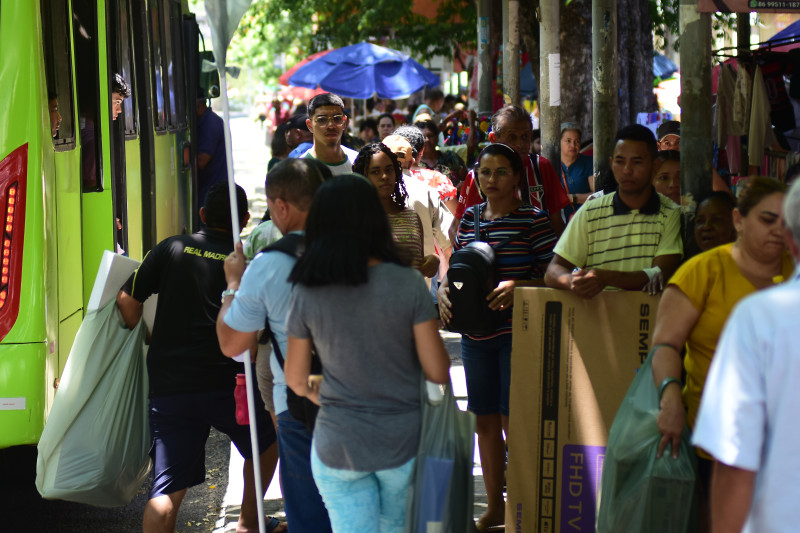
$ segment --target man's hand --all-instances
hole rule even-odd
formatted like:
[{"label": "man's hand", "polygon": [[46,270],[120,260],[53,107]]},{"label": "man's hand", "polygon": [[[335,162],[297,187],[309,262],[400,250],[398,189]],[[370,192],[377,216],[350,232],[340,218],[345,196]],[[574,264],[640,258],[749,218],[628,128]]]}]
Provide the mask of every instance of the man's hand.
[{"label": "man's hand", "polygon": [[424,277],[431,278],[438,274],[440,260],[435,254],[431,254],[424,257],[422,265],[420,267],[420,271]]},{"label": "man's hand", "polygon": [[665,285],[665,278],[664,273],[659,271],[660,272],[655,273],[651,279],[646,283],[642,290],[642,291],[651,295],[660,294],[658,293],[662,292]]},{"label": "man's hand", "polygon": [[491,291],[487,298],[489,308],[494,311],[503,310],[511,307],[513,303],[513,294],[515,286],[515,280],[507,280],[505,281],[501,281],[495,289]]},{"label": "man's hand", "polygon": [[585,269],[577,269],[571,275],[569,288],[573,293],[582,298],[591,299],[603,290],[606,284],[601,278],[600,273],[594,269],[583,270]]},{"label": "man's hand", "polygon": [[227,285],[233,284],[238,285],[241,281],[245,268],[245,257],[243,253],[243,246],[241,242],[236,242],[235,251],[228,255],[224,263],[224,268]]}]

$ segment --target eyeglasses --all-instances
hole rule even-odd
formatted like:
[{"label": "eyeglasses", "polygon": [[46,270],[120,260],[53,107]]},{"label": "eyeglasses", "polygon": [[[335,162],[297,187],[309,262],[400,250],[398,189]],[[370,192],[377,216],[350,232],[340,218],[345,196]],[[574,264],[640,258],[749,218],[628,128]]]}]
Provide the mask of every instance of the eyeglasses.
[{"label": "eyeglasses", "polygon": [[338,115],[329,116],[323,115],[317,115],[313,117],[314,124],[318,126],[326,126],[332,123],[337,126],[341,126],[344,122],[345,116],[340,114]]},{"label": "eyeglasses", "polygon": [[494,170],[487,168],[478,168],[478,174],[479,178],[485,179],[489,179],[493,176],[495,176],[499,179],[501,179],[514,176],[513,174],[509,169],[500,167]]}]

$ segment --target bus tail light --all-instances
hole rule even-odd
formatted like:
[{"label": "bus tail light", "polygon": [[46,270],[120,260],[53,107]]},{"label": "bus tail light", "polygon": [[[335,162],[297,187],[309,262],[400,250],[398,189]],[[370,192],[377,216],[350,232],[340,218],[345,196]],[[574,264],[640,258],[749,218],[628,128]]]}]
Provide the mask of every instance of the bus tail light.
[{"label": "bus tail light", "polygon": [[15,323],[19,313],[24,233],[25,198],[28,157],[28,145],[25,144],[12,152],[0,162],[0,212],[3,216],[0,245],[0,340],[4,339]]}]

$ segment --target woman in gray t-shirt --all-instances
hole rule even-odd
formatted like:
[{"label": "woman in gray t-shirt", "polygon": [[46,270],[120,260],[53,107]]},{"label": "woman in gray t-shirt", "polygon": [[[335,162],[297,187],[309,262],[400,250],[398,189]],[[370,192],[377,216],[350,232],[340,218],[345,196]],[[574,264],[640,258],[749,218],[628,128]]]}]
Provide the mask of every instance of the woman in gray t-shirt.
[{"label": "woman in gray t-shirt", "polygon": [[[287,383],[297,395],[306,396],[321,405],[314,431],[311,461],[314,478],[327,508],[335,531],[346,525],[348,531],[403,532],[407,499],[420,433],[420,387],[421,371],[430,382],[445,383],[449,381],[449,358],[438,333],[438,325],[423,278],[418,272],[400,263],[394,247],[388,221],[374,186],[360,175],[342,175],[323,184],[317,192],[307,217],[306,249],[289,278],[296,283],[287,320],[288,350],[285,369]],[[312,344],[322,360],[323,377],[309,376]]]}]

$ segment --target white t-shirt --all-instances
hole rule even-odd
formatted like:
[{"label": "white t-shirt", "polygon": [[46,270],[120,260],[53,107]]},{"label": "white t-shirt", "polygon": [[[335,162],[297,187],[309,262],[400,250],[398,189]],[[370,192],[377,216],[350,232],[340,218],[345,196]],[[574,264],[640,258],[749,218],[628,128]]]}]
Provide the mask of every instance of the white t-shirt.
[{"label": "white t-shirt", "polygon": [[[333,175],[338,175],[350,173],[352,172],[352,166],[358,154],[358,152],[342,145],[341,147],[346,157],[342,162],[332,164],[319,160],[329,167]],[[301,156],[301,158],[314,157],[311,153],[313,146]]]},{"label": "white t-shirt", "polygon": [[800,527],[800,508],[797,491],[800,486],[800,455],[797,451],[800,434],[798,415],[800,411],[800,345],[796,333],[800,312],[800,266],[790,282],[751,295],[740,302],[726,324],[708,374],[693,437],[693,443],[707,451],[715,458],[726,465],[757,472],[753,500],[743,533],[761,533],[795,531]]}]

